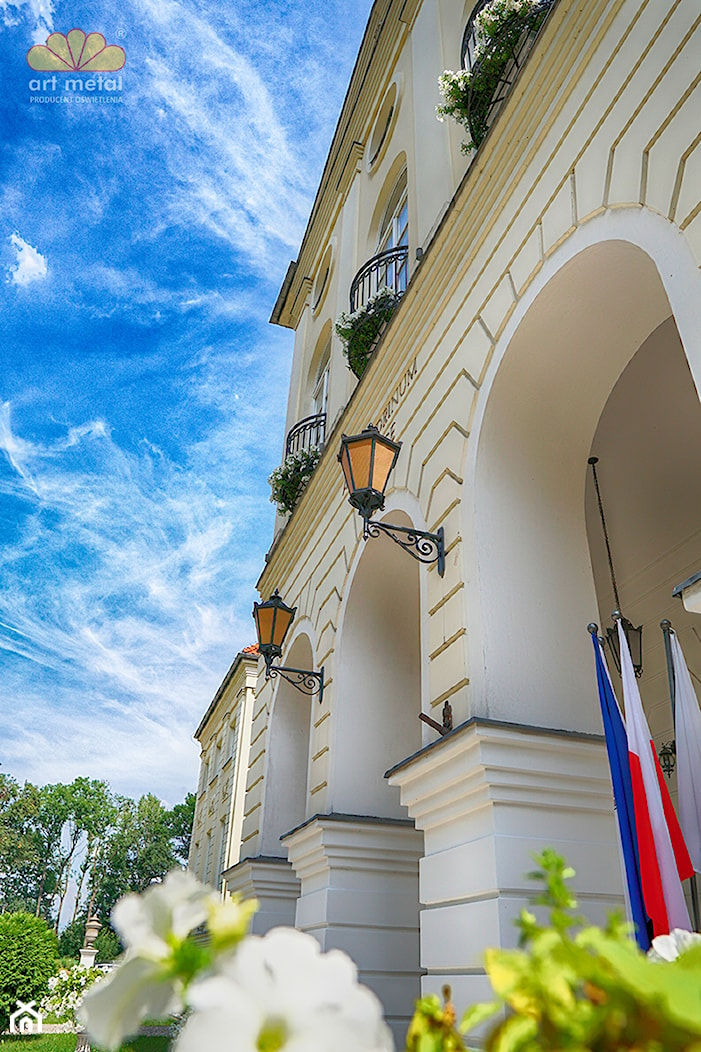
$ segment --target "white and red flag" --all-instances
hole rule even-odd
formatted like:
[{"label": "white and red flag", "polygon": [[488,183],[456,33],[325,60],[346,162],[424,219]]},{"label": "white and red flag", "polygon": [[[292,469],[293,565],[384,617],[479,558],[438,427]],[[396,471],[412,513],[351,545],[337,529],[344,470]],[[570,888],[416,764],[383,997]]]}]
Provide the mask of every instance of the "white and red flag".
[{"label": "white and red flag", "polygon": [[701,712],[688,669],[676,634],[671,633],[670,637],[675,683],[675,721],[676,761],[680,823],[694,869],[701,873]]},{"label": "white and red flag", "polygon": [[652,922],[654,936],[668,933],[674,928],[690,930],[691,924],[681,881],[692,876],[694,871],[664,779],[644,712],[624,631],[619,619],[618,628],[625,714],[642,886],[646,911]]}]

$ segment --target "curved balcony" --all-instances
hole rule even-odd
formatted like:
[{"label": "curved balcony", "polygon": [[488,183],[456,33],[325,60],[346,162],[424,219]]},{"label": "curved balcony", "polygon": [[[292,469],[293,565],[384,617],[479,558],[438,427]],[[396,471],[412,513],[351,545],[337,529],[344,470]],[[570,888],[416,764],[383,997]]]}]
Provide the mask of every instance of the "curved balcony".
[{"label": "curved balcony", "polygon": [[326,413],[319,413],[307,417],[298,422],[287,434],[285,455],[286,457],[301,450],[308,450],[323,446],[325,437]]},{"label": "curved balcony", "polygon": [[350,289],[350,309],[352,313],[363,305],[383,287],[388,287],[401,296],[405,290],[408,280],[408,246],[399,246],[379,253],[367,261],[354,277]]},{"label": "curved balcony", "polygon": [[461,46],[461,66],[472,73],[467,100],[467,122],[473,141],[477,146],[482,141],[516,79],[555,0],[541,0],[524,13],[515,12],[506,19],[497,34],[487,42],[477,40],[476,18],[491,0],[479,0],[468,19]]}]

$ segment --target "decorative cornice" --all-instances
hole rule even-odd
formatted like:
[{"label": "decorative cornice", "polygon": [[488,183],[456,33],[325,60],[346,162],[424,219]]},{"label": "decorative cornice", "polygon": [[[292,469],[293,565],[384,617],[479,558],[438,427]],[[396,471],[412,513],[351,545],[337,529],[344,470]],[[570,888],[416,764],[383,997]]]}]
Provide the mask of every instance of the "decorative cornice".
[{"label": "decorative cornice", "polygon": [[417,862],[423,851],[423,837],[410,820],[396,820],[347,815],[318,815],[284,837],[290,861],[300,879],[305,883],[334,869],[385,873],[389,870],[396,874],[407,873],[415,874]]},{"label": "decorative cornice", "polygon": [[[258,663],[258,654],[242,651],[237,654],[214,696],[193,736],[195,740],[200,741],[204,731],[219,703],[222,699],[241,665],[255,667]],[[245,687],[245,680],[243,686]]]},{"label": "decorative cornice", "polygon": [[422,750],[387,773],[389,784],[400,788],[402,801],[421,830],[454,820],[483,807],[501,805],[526,809],[611,814],[613,804],[603,736],[524,726],[473,718],[430,748]]}]

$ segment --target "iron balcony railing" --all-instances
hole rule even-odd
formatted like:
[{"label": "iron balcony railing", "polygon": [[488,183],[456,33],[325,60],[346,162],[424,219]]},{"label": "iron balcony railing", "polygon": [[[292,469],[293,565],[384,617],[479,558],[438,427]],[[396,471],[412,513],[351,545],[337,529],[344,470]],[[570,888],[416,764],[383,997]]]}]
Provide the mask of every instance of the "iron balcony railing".
[{"label": "iron balcony railing", "polygon": [[481,142],[515,81],[529,53],[542,24],[557,0],[541,0],[525,12],[516,11],[505,21],[497,35],[488,42],[483,42],[479,54],[476,27],[476,18],[491,0],[480,0],[473,9],[465,28],[461,49],[461,64],[463,69],[470,71],[473,75],[468,98],[468,123],[473,142],[477,145]]},{"label": "iron balcony railing", "polygon": [[323,446],[325,438],[326,418],[325,412],[306,417],[299,422],[289,431],[286,441],[286,457],[297,452]]},{"label": "iron balcony railing", "polygon": [[383,287],[388,287],[401,296],[406,289],[408,278],[408,246],[398,246],[379,253],[366,262],[355,275],[350,288],[350,309],[352,313],[363,305]]}]

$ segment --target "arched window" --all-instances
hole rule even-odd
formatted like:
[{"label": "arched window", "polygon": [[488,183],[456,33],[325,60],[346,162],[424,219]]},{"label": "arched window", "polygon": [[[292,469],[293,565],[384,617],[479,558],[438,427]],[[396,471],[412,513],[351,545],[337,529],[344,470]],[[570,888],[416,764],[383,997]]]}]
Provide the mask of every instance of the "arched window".
[{"label": "arched window", "polygon": [[312,414],[324,414],[327,412],[330,368],[330,360],[331,344],[330,340],[322,355],[321,361],[318,368],[316,380],[312,395]]},{"label": "arched window", "polygon": [[380,226],[378,241],[378,254],[394,249],[407,249],[402,253],[395,253],[392,259],[388,261],[386,268],[386,279],[384,283],[396,292],[405,292],[408,279],[408,212],[407,173],[405,168],[393,189]]}]

